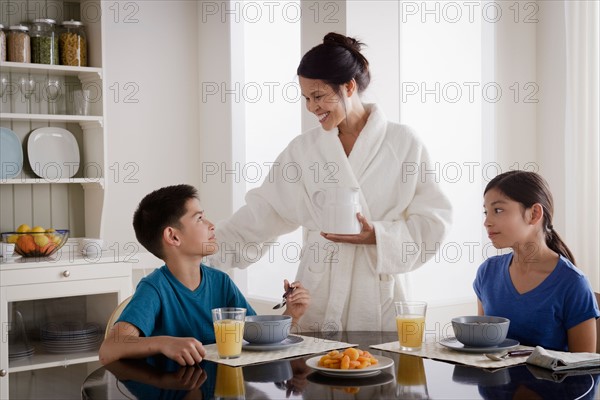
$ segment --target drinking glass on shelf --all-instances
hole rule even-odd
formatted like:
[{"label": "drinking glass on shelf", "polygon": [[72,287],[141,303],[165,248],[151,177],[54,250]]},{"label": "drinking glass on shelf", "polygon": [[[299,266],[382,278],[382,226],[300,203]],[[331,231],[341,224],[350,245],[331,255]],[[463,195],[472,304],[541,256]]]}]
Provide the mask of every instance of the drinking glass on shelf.
[{"label": "drinking glass on shelf", "polygon": [[5,93],[9,83],[8,79],[4,74],[0,75],[0,99],[3,99]]},{"label": "drinking glass on shelf", "polygon": [[57,114],[56,110],[57,108],[57,101],[61,93],[61,88],[59,80],[55,78],[49,77],[46,82],[45,90],[45,94],[47,98],[49,107],[49,114]]},{"label": "drinking glass on shelf", "polygon": [[36,83],[34,79],[32,78],[21,77],[19,80],[19,85],[20,89],[24,96],[27,101],[27,110],[28,108],[27,114],[31,113],[31,104],[30,100],[35,91],[35,87]]},{"label": "drinking glass on shelf", "polygon": [[90,90],[84,89],[86,90],[74,90],[73,94],[74,112],[75,115],[89,115],[90,103]]}]

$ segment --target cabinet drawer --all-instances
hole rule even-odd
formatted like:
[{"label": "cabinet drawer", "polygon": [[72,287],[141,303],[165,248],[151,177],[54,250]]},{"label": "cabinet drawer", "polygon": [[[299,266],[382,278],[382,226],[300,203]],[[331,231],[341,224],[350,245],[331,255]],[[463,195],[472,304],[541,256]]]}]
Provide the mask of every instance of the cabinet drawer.
[{"label": "cabinet drawer", "polygon": [[14,269],[6,271],[2,271],[0,274],[2,286],[6,286],[32,284],[58,282],[62,282],[95,279],[121,277],[122,276],[129,276],[129,265],[126,263],[96,263],[92,264],[79,264],[37,268]]}]

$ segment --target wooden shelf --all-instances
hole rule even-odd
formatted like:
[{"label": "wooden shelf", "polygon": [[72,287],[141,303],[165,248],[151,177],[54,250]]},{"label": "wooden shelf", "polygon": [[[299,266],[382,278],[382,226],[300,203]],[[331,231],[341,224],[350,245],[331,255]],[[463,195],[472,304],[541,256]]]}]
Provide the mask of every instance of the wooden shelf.
[{"label": "wooden shelf", "polygon": [[49,74],[53,74],[67,76],[77,76],[81,79],[89,80],[90,79],[102,79],[102,69],[93,67],[78,67],[59,65],[38,64],[30,63],[4,62],[0,64],[0,70],[4,73],[14,73]]}]

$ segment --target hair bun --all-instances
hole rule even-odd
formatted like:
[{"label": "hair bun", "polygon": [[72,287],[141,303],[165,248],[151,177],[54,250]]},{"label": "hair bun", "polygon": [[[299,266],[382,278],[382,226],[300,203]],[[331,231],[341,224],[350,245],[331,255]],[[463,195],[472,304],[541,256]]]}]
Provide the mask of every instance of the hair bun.
[{"label": "hair bun", "polygon": [[323,44],[334,44],[339,45],[353,52],[360,53],[361,49],[364,44],[360,42],[353,38],[340,34],[333,32],[331,32],[324,36]]}]

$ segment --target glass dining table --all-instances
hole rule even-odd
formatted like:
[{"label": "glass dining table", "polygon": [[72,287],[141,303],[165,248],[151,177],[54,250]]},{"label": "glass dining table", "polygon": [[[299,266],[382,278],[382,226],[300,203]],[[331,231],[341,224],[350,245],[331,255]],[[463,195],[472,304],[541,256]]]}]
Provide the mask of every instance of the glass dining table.
[{"label": "glass dining table", "polygon": [[[369,349],[369,346],[398,340],[396,332],[344,332],[335,334],[327,333],[326,338],[357,344],[360,349],[368,349],[376,357],[380,356],[392,359],[394,363],[376,375],[350,378],[325,375],[309,367],[306,361],[315,356],[311,355],[234,368],[205,360],[197,366],[182,367],[163,357],[153,357],[142,360],[123,360],[114,362],[92,372],[82,385],[82,399],[89,399],[335,399],[576,399],[597,399],[600,372],[581,372],[577,374],[557,375],[550,371],[524,364],[496,370],[488,370],[408,355]],[[303,333],[303,335],[323,337],[323,334]]]}]

